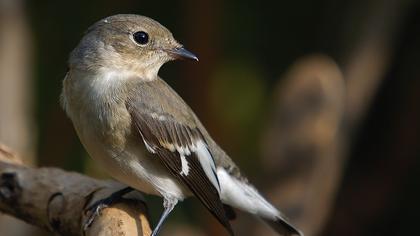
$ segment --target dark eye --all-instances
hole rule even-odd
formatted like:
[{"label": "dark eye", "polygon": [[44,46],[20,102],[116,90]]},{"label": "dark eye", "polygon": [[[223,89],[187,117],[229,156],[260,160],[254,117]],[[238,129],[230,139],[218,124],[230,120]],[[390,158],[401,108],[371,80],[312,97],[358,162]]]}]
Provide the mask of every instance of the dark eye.
[{"label": "dark eye", "polygon": [[135,32],[133,35],[134,40],[138,43],[138,44],[143,45],[147,44],[149,40],[149,37],[147,33],[143,31],[137,31],[139,32]]}]

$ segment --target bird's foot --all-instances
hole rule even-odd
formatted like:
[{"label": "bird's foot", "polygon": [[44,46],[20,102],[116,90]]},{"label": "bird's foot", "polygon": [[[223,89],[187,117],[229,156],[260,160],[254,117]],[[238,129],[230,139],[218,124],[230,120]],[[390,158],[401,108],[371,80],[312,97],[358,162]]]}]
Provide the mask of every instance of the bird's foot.
[{"label": "bird's foot", "polygon": [[103,210],[118,201],[126,194],[134,190],[130,187],[128,187],[111,194],[109,197],[101,199],[97,201],[90,206],[85,210],[85,214],[89,214],[89,215],[83,226],[84,231],[86,231],[92,224],[96,217],[100,215],[102,211]]},{"label": "bird's foot", "polygon": [[91,226],[96,217],[100,215],[103,209],[107,208],[108,207],[117,200],[115,199],[113,199],[112,196],[110,196],[108,197],[97,201],[85,210],[85,213],[90,213],[85,223],[84,222],[84,227],[83,227],[85,231]]}]

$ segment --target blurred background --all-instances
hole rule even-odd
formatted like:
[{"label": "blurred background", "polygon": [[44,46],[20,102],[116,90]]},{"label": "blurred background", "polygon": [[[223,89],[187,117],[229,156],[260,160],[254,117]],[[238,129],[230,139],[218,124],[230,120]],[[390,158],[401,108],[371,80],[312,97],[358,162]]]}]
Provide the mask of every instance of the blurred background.
[{"label": "blurred background", "polygon": [[[159,73],[190,105],[215,139],[239,165],[253,183],[307,235],[405,235],[417,233],[420,191],[420,3],[414,0],[319,0],[283,1],[231,0],[175,1],[113,0],[71,1],[41,0],[34,1],[14,0],[0,0],[0,142],[9,146],[26,158],[26,162],[38,166],[54,166],[102,178],[109,178],[88,157],[75,134],[71,123],[59,105],[61,83],[66,71],[68,55],[91,24],[107,16],[119,13],[136,13],[154,18],[171,30],[176,38],[200,58],[200,63],[186,62],[167,63]],[[226,235],[225,231],[196,200],[187,200],[178,206],[164,226],[162,235]],[[233,225],[237,235],[275,235],[264,223],[240,212]],[[1,214],[0,219],[0,235],[49,235]],[[161,201],[154,197],[147,197],[153,223],[162,212]]]}]

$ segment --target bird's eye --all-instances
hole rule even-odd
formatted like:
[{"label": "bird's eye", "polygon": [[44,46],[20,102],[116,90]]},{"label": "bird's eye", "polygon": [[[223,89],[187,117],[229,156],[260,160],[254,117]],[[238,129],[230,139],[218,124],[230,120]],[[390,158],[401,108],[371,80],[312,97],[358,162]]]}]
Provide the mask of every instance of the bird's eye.
[{"label": "bird's eye", "polygon": [[148,43],[149,39],[149,37],[147,33],[143,31],[138,31],[133,34],[133,39],[134,37],[135,42],[141,45],[144,45]]}]

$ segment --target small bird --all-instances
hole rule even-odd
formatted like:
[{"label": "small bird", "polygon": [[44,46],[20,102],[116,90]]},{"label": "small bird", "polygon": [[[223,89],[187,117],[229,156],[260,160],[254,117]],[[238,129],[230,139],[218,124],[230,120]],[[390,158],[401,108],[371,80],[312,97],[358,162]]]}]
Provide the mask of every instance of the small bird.
[{"label": "small bird", "polygon": [[[233,236],[233,232],[229,220],[235,217],[232,207],[259,216],[281,235],[303,235],[300,231],[290,224],[283,214],[272,205],[251,185],[228,155],[216,144],[192,110],[174,90],[157,75],[160,67],[167,62],[177,59],[189,59],[198,61],[197,57],[176,41],[169,30],[154,20],[144,16],[125,14],[120,14],[100,20],[88,29],[76,48],[72,52],[69,59],[69,70],[64,79],[61,100],[62,106],[71,120],[81,142],[91,157],[101,164],[112,177],[130,187],[115,193],[113,197],[125,194],[133,189],[163,197],[164,210],[157,225],[151,235],[157,235],[164,221],[179,201],[191,196],[197,197],[200,201]],[[96,211],[102,203],[111,203],[113,199],[106,199],[95,206]]]}]

